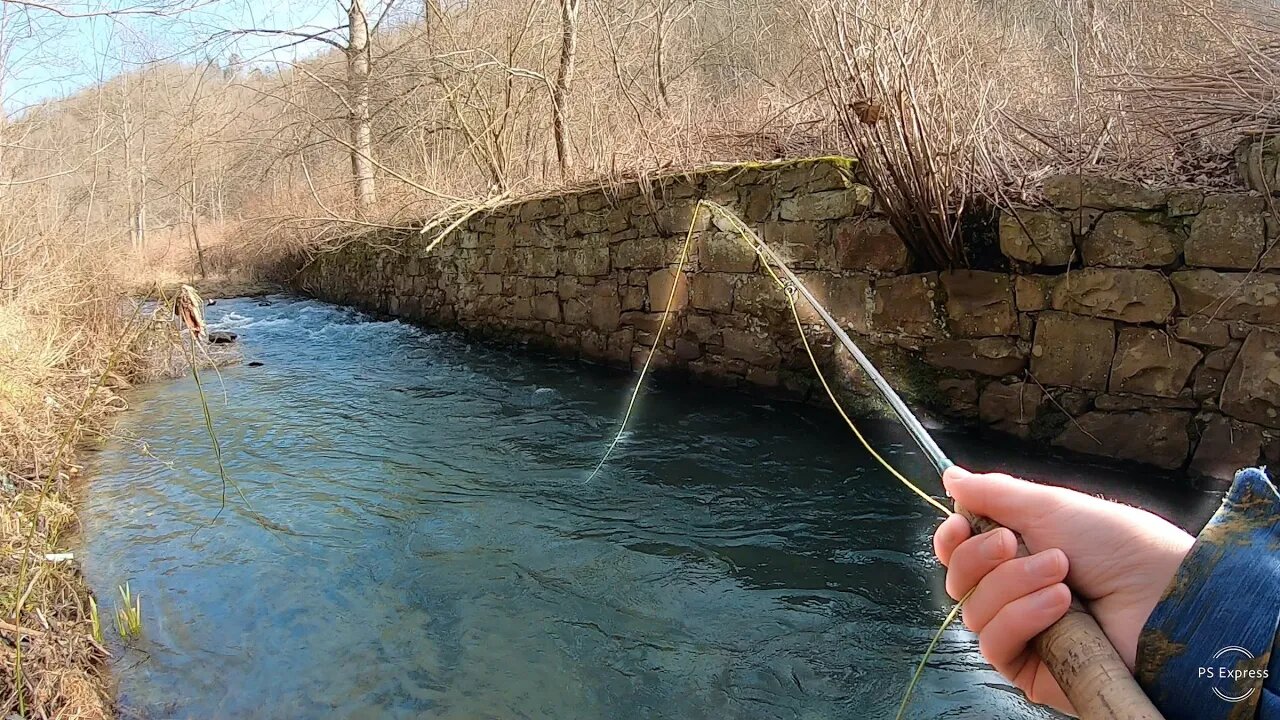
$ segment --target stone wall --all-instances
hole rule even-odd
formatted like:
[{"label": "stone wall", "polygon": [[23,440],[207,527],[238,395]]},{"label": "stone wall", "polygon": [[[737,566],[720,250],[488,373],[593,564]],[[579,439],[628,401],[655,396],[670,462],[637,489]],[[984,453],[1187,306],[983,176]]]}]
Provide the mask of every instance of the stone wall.
[{"label": "stone wall", "polygon": [[[1047,206],[1006,213],[998,219],[999,260],[990,269],[922,273],[848,160],[822,159],[771,165],[725,168],[508,205],[468,222],[428,255],[423,252],[430,238],[416,231],[378,233],[314,261],[298,274],[297,287],[323,298],[432,325],[514,340],[617,366],[638,366],[651,346],[673,282],[679,283],[657,365],[713,383],[817,400],[819,393],[784,298],[759,266],[753,251],[704,213],[698,217],[688,271],[678,277],[674,268],[698,198],[715,200],[736,210],[778,251],[914,402],[997,430],[1079,451],[1222,479],[1239,466],[1280,456],[1280,278],[1280,250],[1270,252],[1278,230],[1261,195],[1156,190],[1103,179],[1053,178],[1046,183]],[[813,330],[820,360],[850,396],[866,391],[824,331]]]}]

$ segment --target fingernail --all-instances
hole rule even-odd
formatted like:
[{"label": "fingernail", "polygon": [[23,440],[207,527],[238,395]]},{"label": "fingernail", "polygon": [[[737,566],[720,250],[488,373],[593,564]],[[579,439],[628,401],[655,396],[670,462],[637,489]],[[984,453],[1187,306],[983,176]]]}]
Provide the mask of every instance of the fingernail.
[{"label": "fingernail", "polygon": [[982,547],[982,551],[986,559],[993,560],[1004,558],[1006,545],[1005,539],[1006,531],[998,530],[985,540]]},{"label": "fingernail", "polygon": [[1053,577],[1057,575],[1059,571],[1059,558],[1057,553],[1047,552],[1036,555],[1030,558],[1028,564],[1028,571],[1034,575],[1041,577]]}]

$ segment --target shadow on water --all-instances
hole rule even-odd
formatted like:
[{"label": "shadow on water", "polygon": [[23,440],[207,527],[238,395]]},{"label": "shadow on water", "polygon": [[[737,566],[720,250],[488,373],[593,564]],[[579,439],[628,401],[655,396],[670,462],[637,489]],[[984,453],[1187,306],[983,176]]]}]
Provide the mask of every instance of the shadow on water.
[{"label": "shadow on water", "polygon": [[[93,458],[82,555],[99,597],[109,598],[126,579],[143,599],[145,634],[135,649],[117,648],[120,695],[126,714],[143,717],[734,718],[891,718],[910,673],[949,604],[930,553],[932,512],[875,466],[829,413],[667,382],[648,392],[614,459],[592,483],[584,482],[616,426],[632,377],[600,368],[477,344],[311,301],[275,296],[267,307],[249,300],[222,302],[210,311],[212,327],[240,332],[247,358],[263,365],[231,368],[207,384],[228,472],[252,505],[229,493],[227,512],[211,526],[222,497],[192,382],[183,380],[138,389],[121,431],[146,439],[150,456],[121,440]],[[941,443],[975,468],[999,467],[1155,506],[1189,525],[1204,521],[1212,498],[995,442],[945,433]],[[913,718],[1042,717],[983,665],[970,634],[953,629],[941,645],[914,701]],[[928,469],[893,425],[873,423],[875,444],[920,478]]]}]

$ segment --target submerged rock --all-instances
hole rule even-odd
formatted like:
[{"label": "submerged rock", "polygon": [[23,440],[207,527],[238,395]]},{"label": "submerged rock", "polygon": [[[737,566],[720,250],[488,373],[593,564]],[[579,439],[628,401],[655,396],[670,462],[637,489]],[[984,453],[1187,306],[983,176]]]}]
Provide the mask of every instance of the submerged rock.
[{"label": "submerged rock", "polygon": [[238,336],[236,333],[224,331],[214,331],[208,333],[207,339],[210,344],[231,344],[237,342]]}]

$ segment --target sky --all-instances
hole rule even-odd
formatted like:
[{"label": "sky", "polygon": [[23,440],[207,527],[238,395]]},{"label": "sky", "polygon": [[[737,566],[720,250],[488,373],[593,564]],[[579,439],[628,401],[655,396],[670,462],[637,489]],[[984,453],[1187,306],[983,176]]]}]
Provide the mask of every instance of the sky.
[{"label": "sky", "polygon": [[[11,117],[21,114],[25,108],[44,101],[64,97],[94,83],[158,60],[204,61],[214,57],[224,64],[233,54],[261,65],[310,55],[327,46],[316,41],[279,51],[272,49],[285,42],[279,37],[225,36],[226,30],[252,28],[294,29],[305,26],[330,28],[339,26],[346,15],[336,0],[300,0],[277,2],[270,0],[32,0],[80,17],[62,17],[50,10],[19,4],[26,0],[0,0],[0,89],[5,113]],[[135,14],[145,4],[155,8],[162,2],[170,5],[181,2],[185,12],[162,16]],[[108,15],[101,13],[123,10],[125,14]]]}]

